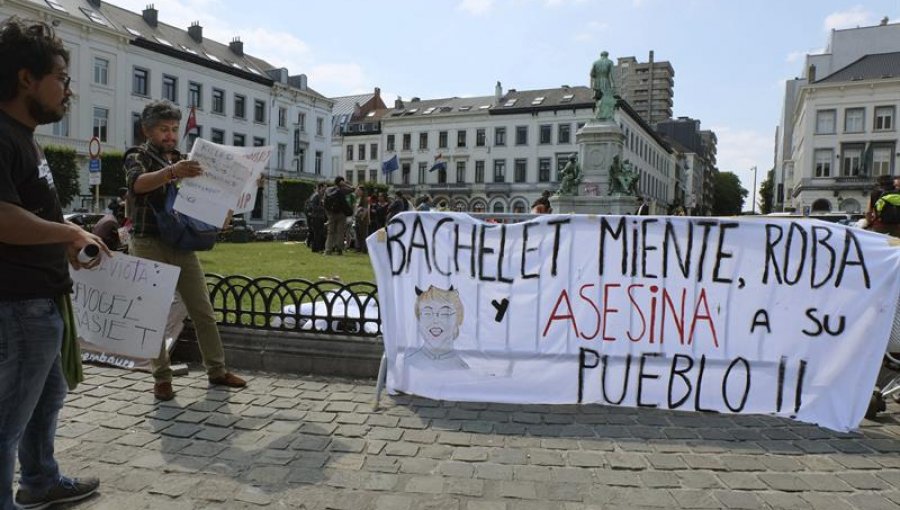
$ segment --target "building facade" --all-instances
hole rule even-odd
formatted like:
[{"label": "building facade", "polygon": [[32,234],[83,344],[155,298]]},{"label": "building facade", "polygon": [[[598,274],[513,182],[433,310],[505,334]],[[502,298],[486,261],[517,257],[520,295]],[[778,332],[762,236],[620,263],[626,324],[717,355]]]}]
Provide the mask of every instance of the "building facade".
[{"label": "building facade", "polygon": [[[558,173],[571,155],[577,153],[576,132],[593,117],[591,90],[586,87],[565,87],[529,91],[503,90],[498,83],[493,96],[459,98],[398,100],[392,108],[368,112],[352,121],[342,133],[341,163],[345,177],[354,184],[370,181],[385,183],[414,197],[430,195],[436,204],[445,203],[450,210],[478,212],[528,212],[533,201],[544,191],[555,191],[558,186]],[[624,134],[624,158],[632,162],[641,174],[639,192],[664,212],[675,198],[676,157],[671,148],[623,101],[616,111],[615,120]],[[396,156],[399,168],[389,173],[381,172],[381,163]]]},{"label": "building facade", "polygon": [[[831,31],[826,49],[823,53],[807,55],[800,77],[786,81],[781,114],[776,134],[774,157],[774,187],[773,210],[796,210],[813,205],[809,200],[799,200],[795,194],[802,190],[796,186],[805,178],[812,178],[815,172],[797,162],[801,158],[808,162],[813,155],[795,154],[794,149],[798,146],[816,151],[812,143],[801,134],[795,134],[794,130],[798,123],[799,112],[809,110],[800,104],[801,99],[807,101],[816,94],[802,91],[811,85],[815,88],[816,83],[849,66],[866,56],[900,52],[900,23],[890,23],[885,17],[879,25]],[[831,190],[830,206],[835,210],[840,209],[833,192],[840,190]],[[857,99],[873,109],[879,100],[869,103],[862,95]],[[889,70],[888,74],[898,74]],[[839,105],[835,104],[836,113]],[[845,207],[853,206],[851,202]],[[808,186],[812,181],[806,181]],[[813,195],[807,194],[807,199]],[[835,119],[836,126],[839,121]]]},{"label": "building facade", "polygon": [[648,62],[638,62],[636,58],[632,56],[618,58],[616,69],[616,81],[619,95],[629,103],[636,112],[652,125],[672,118],[673,112],[674,84],[674,69],[669,61],[654,61],[654,52],[650,50]]},{"label": "building facade", "polygon": [[90,209],[94,207],[87,169],[88,142],[96,136],[103,152],[122,151],[144,140],[139,121],[144,106],[153,100],[168,99],[183,109],[183,128],[190,109],[195,109],[198,128],[182,141],[182,150],[189,151],[194,139],[201,137],[217,143],[239,146],[273,146],[265,183],[247,220],[257,225],[266,224],[279,215],[275,183],[280,176],[330,175],[331,115],[332,102],[307,86],[305,75],[294,76],[244,52],[242,42],[236,38],[226,45],[204,37],[199,22],[180,29],[158,21],[158,11],[151,6],[138,14],[100,0],[9,0],[0,5],[0,17],[16,16],[52,23],[69,51],[73,95],[70,109],[63,121],[37,129],[38,143],[74,148],[80,159],[82,196],[69,207]]},{"label": "building facade", "polygon": [[865,56],[828,76],[800,88],[792,128],[791,163],[785,175],[785,182],[790,193],[786,199],[794,210],[806,212],[842,212],[857,213],[865,211],[869,194],[880,175],[897,175],[898,133],[896,123],[897,111],[900,101],[900,52]]}]

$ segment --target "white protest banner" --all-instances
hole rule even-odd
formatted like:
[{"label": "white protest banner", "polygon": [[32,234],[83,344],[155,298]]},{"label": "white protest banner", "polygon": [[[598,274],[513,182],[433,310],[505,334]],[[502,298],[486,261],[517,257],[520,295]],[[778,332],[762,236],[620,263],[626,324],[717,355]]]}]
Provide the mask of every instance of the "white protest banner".
[{"label": "white protest banner", "polygon": [[220,226],[224,224],[229,210],[236,212],[245,212],[252,209],[255,197],[256,183],[271,155],[271,146],[246,148],[220,145],[201,139],[196,139],[189,158],[199,162],[204,173],[195,178],[183,179],[180,183],[177,196],[173,207],[176,211],[213,225]]},{"label": "white protest banner", "polygon": [[94,345],[99,351],[141,358],[154,358],[158,356],[175,290],[180,268],[154,261],[116,253],[113,257],[104,257],[99,265],[93,269],[69,270],[74,283],[72,298],[73,311],[77,333],[84,341]]},{"label": "white protest banner", "polygon": [[900,251],[879,234],[819,221],[627,216],[544,215],[527,222],[507,225],[485,223],[461,213],[402,213],[367,241],[377,280],[388,369],[387,388],[437,399],[515,403],[587,403],[729,413],[761,413],[788,417],[843,431],[857,427],[865,412],[887,342],[900,291]]}]

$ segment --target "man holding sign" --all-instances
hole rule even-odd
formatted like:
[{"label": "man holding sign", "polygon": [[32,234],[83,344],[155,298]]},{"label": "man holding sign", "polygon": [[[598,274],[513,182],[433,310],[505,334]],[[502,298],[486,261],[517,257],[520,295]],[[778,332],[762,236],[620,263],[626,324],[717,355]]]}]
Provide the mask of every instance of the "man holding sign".
[{"label": "man holding sign", "polygon": [[[129,190],[135,205],[129,208],[133,225],[130,252],[136,256],[178,266],[180,270],[177,287],[195,327],[202,357],[211,384],[243,388],[245,381],[226,370],[223,348],[206,285],[204,272],[195,252],[178,249],[162,243],[153,209],[162,210],[166,197],[166,186],[175,181],[199,177],[204,171],[198,162],[184,159],[177,149],[181,112],[168,100],[149,103],[142,112],[141,121],[147,141],[126,157],[124,162]],[[151,362],[154,379],[154,394],[158,400],[171,400],[175,394],[172,388],[172,373],[168,353],[163,346],[159,358]]]},{"label": "man holding sign", "polygon": [[[69,54],[50,27],[42,23],[27,23],[13,18],[0,24],[0,509],[43,507],[59,502],[80,500],[94,493],[100,484],[96,478],[77,480],[62,476],[53,455],[57,418],[67,392],[67,383],[60,363],[65,324],[58,305],[72,289],[66,259],[77,269],[96,265],[98,258],[85,266],[77,261],[77,253],[87,245],[94,244],[109,252],[99,238],[64,220],[50,169],[32,134],[38,125],[56,122],[64,117],[72,94],[68,72]],[[19,489],[13,502],[12,489],[17,448],[20,467]]]}]

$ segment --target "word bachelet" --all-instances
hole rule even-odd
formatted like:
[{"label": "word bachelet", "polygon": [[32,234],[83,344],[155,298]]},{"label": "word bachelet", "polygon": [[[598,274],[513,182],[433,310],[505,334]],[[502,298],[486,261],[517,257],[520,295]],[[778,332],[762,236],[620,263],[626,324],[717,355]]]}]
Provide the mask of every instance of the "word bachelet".
[{"label": "word bachelet", "polygon": [[812,220],[563,215],[544,215],[518,224],[485,223],[462,213],[409,213],[400,214],[367,240],[379,289],[387,364],[387,388],[438,399],[519,403],[591,403],[710,412],[774,414],[845,431],[857,427],[865,412],[887,342],[900,293],[900,279],[889,277],[900,269],[900,252],[880,234]]},{"label": "word bachelet", "polygon": [[[413,258],[420,258],[428,272],[448,276],[461,274],[482,281],[512,284],[519,280],[560,276],[561,257],[568,257],[569,248],[592,250],[596,257],[597,276],[639,277],[645,279],[688,278],[696,281],[730,285],[736,281],[735,250],[745,242],[750,229],[744,222],[716,220],[639,217],[592,217],[586,228],[579,223],[575,242],[576,223],[572,217],[558,216],[519,224],[465,223],[454,217],[445,217],[426,223],[422,217],[392,221],[387,228],[387,244],[391,273],[395,276],[411,270]],[[761,284],[806,285],[811,288],[838,287],[848,278],[859,278],[868,288],[871,279],[858,236],[849,229],[837,233],[826,225],[793,223],[789,224],[768,223],[759,241],[764,251],[764,271],[757,275]]]},{"label": "word bachelet", "polygon": [[105,352],[140,358],[154,358],[159,354],[167,317],[173,298],[180,268],[123,254],[116,254],[110,257],[104,257],[98,266],[90,270],[69,271],[74,283],[72,298],[73,312],[77,332],[83,341]]}]

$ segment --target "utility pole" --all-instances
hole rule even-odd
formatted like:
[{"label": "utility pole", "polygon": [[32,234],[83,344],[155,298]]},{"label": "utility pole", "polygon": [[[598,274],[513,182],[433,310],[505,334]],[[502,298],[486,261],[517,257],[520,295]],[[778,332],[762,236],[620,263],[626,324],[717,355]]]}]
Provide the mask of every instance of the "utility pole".
[{"label": "utility pole", "polygon": [[755,214],[756,204],[756,194],[757,172],[757,168],[755,165],[752,169],[754,177],[753,184],[752,205],[752,214],[756,215]]}]

